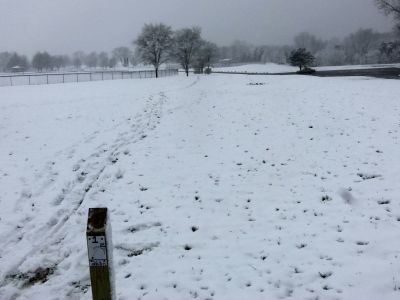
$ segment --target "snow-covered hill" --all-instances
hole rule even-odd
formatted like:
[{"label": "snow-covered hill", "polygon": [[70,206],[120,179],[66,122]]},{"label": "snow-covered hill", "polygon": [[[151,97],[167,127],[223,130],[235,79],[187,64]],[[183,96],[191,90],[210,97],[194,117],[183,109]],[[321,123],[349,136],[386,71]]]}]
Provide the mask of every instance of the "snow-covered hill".
[{"label": "snow-covered hill", "polygon": [[215,71],[238,72],[247,72],[252,73],[250,72],[269,73],[275,73],[292,72],[296,72],[299,68],[287,65],[283,65],[272,63],[267,63],[265,64],[247,64],[235,66],[230,66],[215,68],[212,69]]},{"label": "snow-covered hill", "polygon": [[[215,68],[212,70],[216,71],[237,72],[244,72],[253,73],[251,72],[260,73],[279,73],[294,72],[298,71],[298,68],[292,66],[280,64],[270,63],[263,64],[247,64],[236,66],[231,66]],[[319,71],[338,70],[360,69],[381,68],[399,67],[399,64],[375,64],[371,65],[356,65],[334,66],[326,66],[316,67],[315,69]]]},{"label": "snow-covered hill", "polygon": [[94,82],[61,85],[6,87],[0,91],[0,299],[91,299],[85,235],[88,207],[106,206],[111,210],[116,278],[117,299],[366,299],[398,299],[400,295],[399,253],[400,205],[400,144],[400,88],[398,81],[360,78],[322,78],[299,76],[239,76],[214,74],[210,76]]}]

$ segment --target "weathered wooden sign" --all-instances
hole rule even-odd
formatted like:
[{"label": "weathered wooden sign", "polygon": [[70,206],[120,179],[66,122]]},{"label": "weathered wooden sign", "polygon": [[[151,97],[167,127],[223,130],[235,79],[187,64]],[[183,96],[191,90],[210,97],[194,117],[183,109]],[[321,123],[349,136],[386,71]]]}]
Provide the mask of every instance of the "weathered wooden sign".
[{"label": "weathered wooden sign", "polygon": [[111,274],[112,267],[111,240],[110,227],[107,208],[89,208],[87,230],[86,232],[87,236],[87,244],[91,283],[93,300],[113,300],[114,293],[113,288],[112,272]]}]

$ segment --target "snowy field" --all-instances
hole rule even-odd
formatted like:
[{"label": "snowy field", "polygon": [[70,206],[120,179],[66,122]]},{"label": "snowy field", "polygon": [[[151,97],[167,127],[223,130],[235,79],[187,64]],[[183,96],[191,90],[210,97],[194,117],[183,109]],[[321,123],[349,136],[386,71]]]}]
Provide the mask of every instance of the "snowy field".
[{"label": "snowy field", "polygon": [[[282,65],[271,63],[264,64],[254,64],[237,66],[227,67],[223,67],[212,69],[218,71],[243,72],[247,72],[251,73],[252,72],[257,73],[255,72],[264,73],[276,73],[295,72],[299,70],[297,67],[286,65]],[[338,70],[361,69],[377,68],[396,67],[400,67],[400,64],[375,64],[373,65],[358,65],[336,66],[332,66],[316,67],[315,69],[319,71]]]},{"label": "snowy field", "polygon": [[252,72],[257,73],[255,72],[264,73],[271,73],[290,72],[294,72],[298,71],[298,68],[296,67],[291,66],[287,65],[281,65],[273,63],[267,63],[265,64],[251,64],[235,66],[225,67],[213,68],[214,71],[238,72],[247,72],[251,73]]},{"label": "snowy field", "polygon": [[214,74],[210,76],[182,76],[157,79],[108,81],[57,85],[5,87],[0,90],[0,299],[35,300],[91,299],[85,232],[88,207],[107,206],[111,212],[117,299],[228,299],[400,299],[400,162],[400,86],[397,81],[365,78],[323,78],[300,76],[251,76]]}]

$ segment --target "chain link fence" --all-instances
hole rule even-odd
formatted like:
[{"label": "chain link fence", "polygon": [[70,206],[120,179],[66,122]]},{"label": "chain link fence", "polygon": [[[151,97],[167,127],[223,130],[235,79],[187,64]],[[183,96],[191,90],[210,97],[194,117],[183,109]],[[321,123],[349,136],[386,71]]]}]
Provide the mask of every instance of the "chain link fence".
[{"label": "chain link fence", "polygon": [[[104,80],[131,79],[154,78],[156,74],[154,70],[144,70],[142,71],[104,71],[82,72],[56,73],[43,73],[21,74],[14,74],[0,75],[0,86],[36,85],[51,84],[55,84],[77,82],[99,81]],[[178,75],[178,69],[166,69],[164,70],[158,70],[158,77],[164,77]]]}]

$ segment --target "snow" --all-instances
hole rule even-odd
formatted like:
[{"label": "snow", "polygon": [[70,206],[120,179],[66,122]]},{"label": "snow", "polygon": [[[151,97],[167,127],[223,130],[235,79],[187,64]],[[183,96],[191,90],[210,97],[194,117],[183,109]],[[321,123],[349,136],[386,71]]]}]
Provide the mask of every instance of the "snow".
[{"label": "snow", "polygon": [[[265,64],[248,64],[236,66],[213,68],[214,71],[239,72],[249,72],[249,73],[253,72],[258,73],[279,73],[294,72],[298,71],[298,68],[293,66],[276,64],[274,63],[267,63]],[[382,68],[399,67],[399,64],[375,64],[371,65],[356,65],[334,66],[326,66],[316,67],[315,69],[320,71],[331,70],[344,70],[355,69],[378,68]]]},{"label": "snow", "polygon": [[354,65],[334,66],[324,66],[316,67],[316,69],[320,71],[329,70],[343,70],[362,69],[381,68],[390,68],[394,67],[399,68],[400,66],[400,64],[373,64],[369,65]]},{"label": "snow", "polygon": [[[88,207],[108,207],[110,211],[117,299],[330,299],[398,299],[400,294],[399,255],[400,204],[399,197],[400,166],[398,160],[400,132],[400,87],[397,81],[367,78],[324,78],[301,76],[251,76],[214,74],[209,76],[183,76],[157,79],[108,81],[58,85],[3,87],[0,96],[0,206],[0,299],[91,299],[85,232]],[[39,267],[51,270],[42,282],[28,282]]]},{"label": "snow", "polygon": [[269,73],[294,72],[298,71],[298,68],[293,66],[276,64],[274,63],[268,63],[264,64],[248,64],[236,66],[213,68],[214,71],[238,72],[245,72],[252,73],[250,72]]}]

